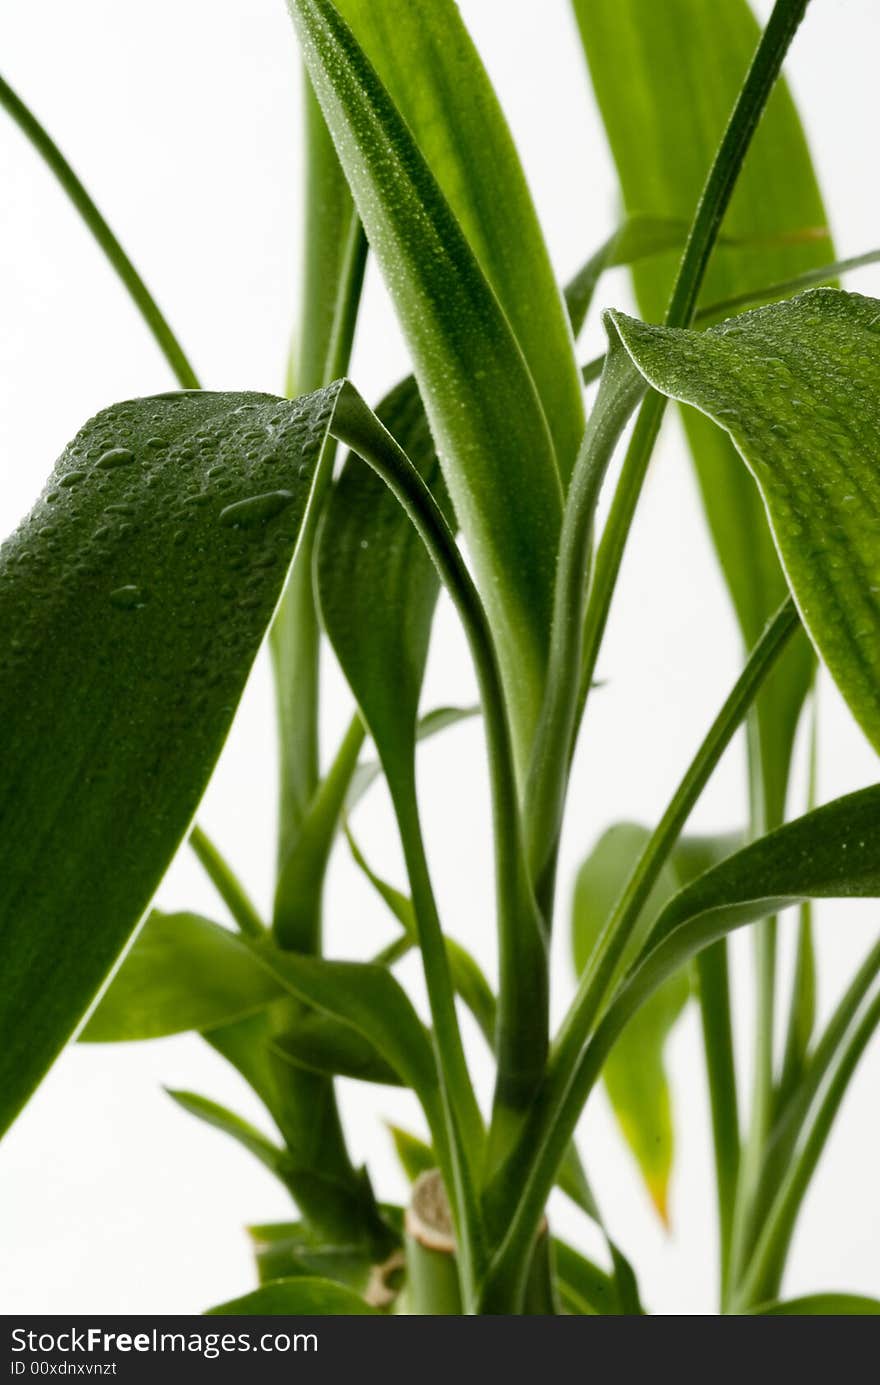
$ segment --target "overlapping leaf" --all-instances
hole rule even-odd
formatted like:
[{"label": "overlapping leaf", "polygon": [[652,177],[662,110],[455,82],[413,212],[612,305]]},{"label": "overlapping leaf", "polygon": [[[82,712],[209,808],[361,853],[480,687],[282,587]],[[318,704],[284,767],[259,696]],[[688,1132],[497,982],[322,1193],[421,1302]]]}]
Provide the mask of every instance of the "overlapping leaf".
[{"label": "overlapping leaf", "polygon": [[88,423],[66,449],[33,511],[0,552],[0,714],[4,769],[0,786],[0,946],[5,960],[0,1003],[0,1130],[8,1125],[74,1028],[136,925],[190,822],[222,745],[255,654],[275,608],[309,501],[313,470],[329,424],[335,389],[290,402],[262,395],[183,393],[115,404]]},{"label": "overlapping leaf", "polygon": [[[760,34],[747,0],[727,0],[722,4],[700,4],[686,0],[572,0],[593,83],[617,167],[627,212],[689,220]],[[785,81],[776,84],[742,170],[723,229],[740,243],[736,255],[716,254],[706,277],[701,302],[708,303],[776,282],[833,259],[824,210],[803,131]],[[702,417],[686,409],[685,424],[714,541],[747,646],[751,647],[784,594],[784,585],[758,499],[743,476],[727,440]],[[782,807],[795,726],[810,683],[811,663],[806,643],[799,639],[770,680],[758,702],[767,803],[772,821]],[[633,277],[640,310],[647,321],[661,321],[678,257],[674,254],[636,264]],[[813,239],[797,234],[786,240],[783,233],[796,233],[815,227]]]},{"label": "overlapping leaf", "polygon": [[663,392],[697,406],[728,432],[759,486],[785,572],[808,633],[869,740],[880,750],[880,489],[876,466],[880,445],[880,301],[831,289],[818,289],[787,302],[756,310],[703,333],[649,327],[617,313],[608,318],[650,383]]},{"label": "overlapping leaf", "polygon": [[373,249],[386,278],[413,357],[416,375],[455,509],[473,556],[480,586],[496,630],[522,759],[538,712],[550,621],[554,561],[561,517],[561,493],[552,440],[533,381],[507,317],[414,138],[353,35],[329,0],[291,0],[290,6],[308,69]]}]

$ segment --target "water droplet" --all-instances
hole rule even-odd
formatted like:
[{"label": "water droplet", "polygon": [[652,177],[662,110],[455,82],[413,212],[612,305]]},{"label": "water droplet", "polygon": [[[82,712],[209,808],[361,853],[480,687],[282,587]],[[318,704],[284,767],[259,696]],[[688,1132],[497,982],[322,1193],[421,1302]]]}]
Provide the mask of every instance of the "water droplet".
[{"label": "water droplet", "polygon": [[120,466],[132,463],[134,459],[134,454],[130,449],[123,447],[116,447],[105,451],[98,459],[96,466],[103,470],[110,470]]},{"label": "water droplet", "polygon": [[131,610],[138,609],[145,605],[145,600],[142,590],[135,585],[126,585],[115,590],[110,593],[110,600],[113,605],[121,609]]},{"label": "water droplet", "polygon": [[284,509],[294,498],[291,492],[284,490],[279,490],[251,497],[234,503],[226,507],[220,512],[219,519],[220,523],[228,527],[250,528],[264,524]]},{"label": "water droplet", "polygon": [[59,478],[58,485],[63,488],[68,488],[73,486],[86,479],[87,473],[82,470],[72,470]]},{"label": "water droplet", "polygon": [[146,445],[150,448],[156,450],[166,449],[168,445],[167,441],[160,437],[152,437],[147,440]]}]

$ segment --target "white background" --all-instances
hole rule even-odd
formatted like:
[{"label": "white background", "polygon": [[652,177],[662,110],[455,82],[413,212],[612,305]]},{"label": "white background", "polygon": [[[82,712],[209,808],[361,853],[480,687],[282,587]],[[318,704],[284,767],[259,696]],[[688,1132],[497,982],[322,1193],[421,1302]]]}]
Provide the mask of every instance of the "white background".
[{"label": "white background", "polygon": [[[299,123],[297,57],[283,0],[155,0],[147,7],[102,0],[7,0],[0,13],[4,73],[59,140],[169,315],[206,385],[279,390],[298,279]],[[194,1036],[145,1045],[68,1051],[0,1148],[0,1312],[193,1312],[248,1289],[254,1282],[243,1224],[290,1216],[286,1195],[247,1155],[172,1106],[160,1084],[200,1090],[260,1122],[260,1112],[237,1077]],[[670,425],[656,456],[628,553],[600,670],[610,686],[595,696],[577,765],[561,874],[564,900],[578,859],[606,824],[622,816],[655,819],[738,668],[738,643],[677,429]],[[169,373],[118,283],[53,180],[5,116],[0,119],[0,399],[0,519],[6,532],[30,506],[54,458],[87,416],[115,399],[170,387]],[[613,227],[616,187],[565,0],[465,0],[462,7],[512,123],[560,277],[566,277]],[[658,1312],[711,1313],[715,1280],[711,1163],[696,1020],[690,1013],[670,1045],[679,1137],[671,1236],[660,1229],[599,1095],[591,1100],[580,1143],[614,1232],[638,1265],[647,1304]],[[816,0],[790,59],[790,76],[805,115],[841,254],[860,252],[880,242],[875,173],[877,6],[870,0]],[[842,1288],[880,1294],[877,1107],[880,1043],[860,1068],[795,1239],[790,1291]],[[432,861],[446,925],[492,967],[490,864],[480,727],[456,729],[423,750],[419,765]],[[200,815],[265,907],[270,895],[275,795],[271,690],[263,654]],[[419,1119],[408,1095],[344,1084],[355,1156],[369,1161],[382,1196],[403,1198],[405,1189],[380,1118]],[[339,851],[328,898],[328,949],[361,957],[390,936],[387,920]],[[870,904],[825,905],[818,911],[822,1009],[826,1012],[877,929],[877,906]],[[352,375],[368,398],[376,397],[406,370],[405,355],[379,279],[371,273]],[[874,781],[876,762],[831,688],[823,684],[822,798]],[[426,687],[426,705],[470,696],[471,676],[454,620],[441,610]],[[743,750],[738,743],[718,770],[694,821],[704,829],[739,825],[744,805]],[[378,865],[400,880],[394,825],[380,791],[358,817],[360,838]],[[161,902],[216,913],[220,908],[191,858],[183,853],[161,887]],[[750,1006],[748,943],[736,943],[736,999],[746,1072]],[[327,661],[327,748],[348,719],[348,695]],[[560,936],[554,971],[557,1013],[572,987],[567,944]],[[599,1253],[588,1227],[562,1202],[554,1224]],[[629,305],[621,274],[604,283],[603,302]],[[866,270],[849,285],[880,295],[880,274]],[[472,1045],[485,1091],[488,1073],[478,1041]]]}]

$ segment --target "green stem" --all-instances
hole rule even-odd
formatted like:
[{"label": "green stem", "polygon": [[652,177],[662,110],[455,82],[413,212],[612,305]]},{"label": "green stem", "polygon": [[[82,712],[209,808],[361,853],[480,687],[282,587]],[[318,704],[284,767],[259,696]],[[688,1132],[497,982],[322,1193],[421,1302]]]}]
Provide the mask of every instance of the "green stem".
[{"label": "green stem", "polygon": [[0,76],[0,102],[44,160],[79,213],[124,285],[172,370],[180,386],[185,389],[200,389],[199,381],[177,339],[154,299],[115,235],[74,171],[46,130],[8,84]]},{"label": "green stem", "polygon": [[527,1252],[561,1160],[597,1074],[588,1041],[648,895],[704,787],[758,691],[800,623],[790,596],[769,624],[705,738],[639,860],[620,901],[601,936],[554,1046],[546,1080],[516,1148],[489,1193],[495,1221],[507,1228],[487,1291],[491,1300],[497,1292],[503,1299],[514,1289],[523,1271],[523,1256]]},{"label": "green stem", "polygon": [[[348,369],[362,290],[367,252],[366,240],[327,128],[308,79],[304,75],[304,112],[306,136],[305,229],[300,340],[291,353],[288,369],[288,392],[292,395],[314,391],[343,376]],[[314,483],[314,500],[282,603],[272,628],[270,643],[274,666],[279,728],[279,870],[296,844],[298,829],[319,784],[320,629],[313,586],[314,543],[323,500],[332,477],[336,445],[328,438]]]},{"label": "green stem", "polygon": [[341,396],[331,430],[361,456],[388,485],[410,517],[456,606],[471,652],[480,691],[487,742],[495,838],[499,949],[498,1075],[493,1126],[503,1146],[508,1126],[517,1122],[542,1075],[547,1047],[548,1005],[547,954],[543,930],[526,871],[515,779],[511,734],[494,643],[482,603],[450,530],[424,481],[391,436],[351,389]]},{"label": "green stem", "polygon": [[221,853],[204,831],[195,824],[191,831],[188,843],[226,905],[243,935],[257,939],[266,938],[266,929],[257,910],[239,881]]},{"label": "green stem", "polygon": [[734,1206],[740,1155],[740,1140],[737,1083],[733,1048],[727,944],[724,939],[699,953],[695,963],[698,979],[700,1010],[712,1122],[719,1234],[720,1300],[723,1308],[728,1298],[730,1258]]},{"label": "green stem", "polygon": [[525,796],[525,831],[528,865],[540,899],[551,896],[556,854],[562,820],[578,702],[587,584],[596,506],[608,464],[623,428],[647,387],[624,351],[618,347],[608,352],[600,388],[574,467],[563,513],[545,694],[532,751]]}]

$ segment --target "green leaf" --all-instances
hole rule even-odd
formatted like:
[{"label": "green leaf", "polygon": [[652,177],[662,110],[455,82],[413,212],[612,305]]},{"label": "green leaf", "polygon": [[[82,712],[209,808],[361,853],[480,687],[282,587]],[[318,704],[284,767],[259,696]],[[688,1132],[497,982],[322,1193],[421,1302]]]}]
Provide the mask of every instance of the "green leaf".
[{"label": "green leaf", "polygon": [[623,1311],[620,1306],[618,1291],[614,1277],[606,1272],[561,1240],[555,1239],[553,1243],[559,1290],[566,1311],[579,1315],[620,1315]]},{"label": "green leaf", "polygon": [[310,498],[311,480],[337,393],[336,389],[291,402],[254,394],[181,393],[115,404],[92,419],[65,450],[35,508],[0,552],[0,716],[4,738],[4,779],[0,810],[0,949],[4,958],[0,1022],[0,1130],[7,1127],[76,1025],[145,910],[169,861],[187,831],[225,737],[253,660],[277,602]]},{"label": "green leaf", "polygon": [[[746,0],[704,5],[682,0],[572,0],[594,87],[617,167],[627,212],[689,220],[759,37],[759,29]],[[827,221],[800,121],[784,80],[777,81],[739,178],[722,232],[740,243],[736,254],[715,254],[700,299],[705,304],[784,279],[833,259]],[[759,500],[741,470],[728,440],[697,413],[686,409],[684,421],[712,534],[747,648],[752,646],[784,594],[784,584]],[[811,661],[805,640],[796,641],[757,703],[767,797],[772,819],[781,810],[797,719],[810,683]],[[633,275],[640,312],[649,321],[661,321],[679,256],[674,254],[638,262]],[[783,234],[816,227],[815,236]]]},{"label": "green leaf", "polygon": [[189,1030],[203,1030],[230,1023],[268,1005],[284,993],[281,984],[250,956],[235,934],[193,913],[168,914],[152,911],[79,1037],[81,1042],[117,1042],[151,1039]]},{"label": "green leaf", "polygon": [[791,822],[732,855],[685,887],[665,906],[651,930],[640,959],[620,989],[597,1033],[596,1059],[627,1020],[664,980],[702,949],[733,930],[811,898],[872,898],[880,896],[880,784],[837,799]]},{"label": "green leaf", "polygon": [[818,289],[790,301],[754,311],[703,333],[649,327],[615,312],[608,317],[646,379],[662,392],[696,405],[727,430],[760,487],[786,575],[808,633],[869,740],[880,750],[880,544],[876,538],[880,499],[875,469],[880,437],[878,334],[880,330],[880,301],[830,289]]},{"label": "green leaf", "polygon": [[362,1315],[375,1313],[362,1297],[342,1285],[327,1279],[306,1276],[275,1280],[241,1297],[206,1310],[206,1315],[240,1316],[245,1315],[261,1316]]},{"label": "green leaf", "polygon": [[290,1018],[272,1040],[271,1051],[283,1061],[314,1072],[343,1076],[369,1082],[398,1086],[402,1084],[401,1076],[359,1032],[327,1015],[306,1011]]},{"label": "green leaf", "polygon": [[228,1135],[254,1156],[281,1179],[288,1187],[286,1175],[289,1158],[283,1149],[273,1144],[254,1126],[223,1106],[193,1092],[165,1088],[167,1093],[182,1109],[212,1127]]},{"label": "green leaf", "polygon": [[511,705],[520,757],[523,763],[539,707],[550,623],[555,556],[561,518],[561,493],[553,446],[539,398],[509,321],[413,136],[351,32],[329,0],[289,0],[307,66],[373,250],[385,276],[413,357],[417,381],[458,518],[466,538],[497,638]]},{"label": "green leaf", "polygon": [[[334,961],[271,950],[259,951],[261,961],[294,995],[350,1028],[417,1092],[430,1112],[436,1109],[437,1076],[432,1049],[426,1032],[404,991],[386,968],[372,964]],[[257,947],[251,947],[253,954],[258,955]]]},{"label": "green leaf", "polygon": [[287,1278],[318,1277],[340,1283],[360,1294],[366,1291],[370,1275],[370,1258],[357,1246],[327,1244],[303,1221],[250,1227],[249,1231],[261,1285]]},{"label": "green leaf", "polygon": [[[674,1136],[671,1096],[664,1063],[664,1046],[690,995],[690,983],[686,969],[673,974],[632,1019],[612,1049],[602,1074],[611,1106],[636,1160],[661,1221],[668,1225],[668,1187],[674,1159]],[[635,823],[615,824],[604,833],[580,867],[575,886],[572,915],[572,939],[576,971],[582,974],[651,833]],[[682,838],[665,864],[643,910],[621,965],[633,960],[663,905],[682,885],[736,848],[738,836],[711,838]]]},{"label": "green leaf", "polygon": [[858,1295],[838,1293],[825,1293],[811,1295],[785,1301],[777,1301],[759,1306],[748,1311],[748,1315],[826,1316],[833,1315],[855,1316],[866,1315],[880,1315],[880,1300]]},{"label": "green leaf", "polygon": [[584,428],[584,414],[570,331],[540,227],[513,141],[491,84],[453,0],[387,0],[379,7],[370,0],[334,0],[335,8],[347,24],[404,119],[514,330],[545,410],[563,475],[569,472]]},{"label": "green leaf", "polygon": [[[323,624],[380,752],[408,763],[414,754],[417,713],[440,580],[411,520],[383,480],[356,455],[349,455],[327,501],[318,541],[316,583]],[[449,505],[415,380],[408,376],[381,402],[376,416],[398,442],[441,505]]]}]

